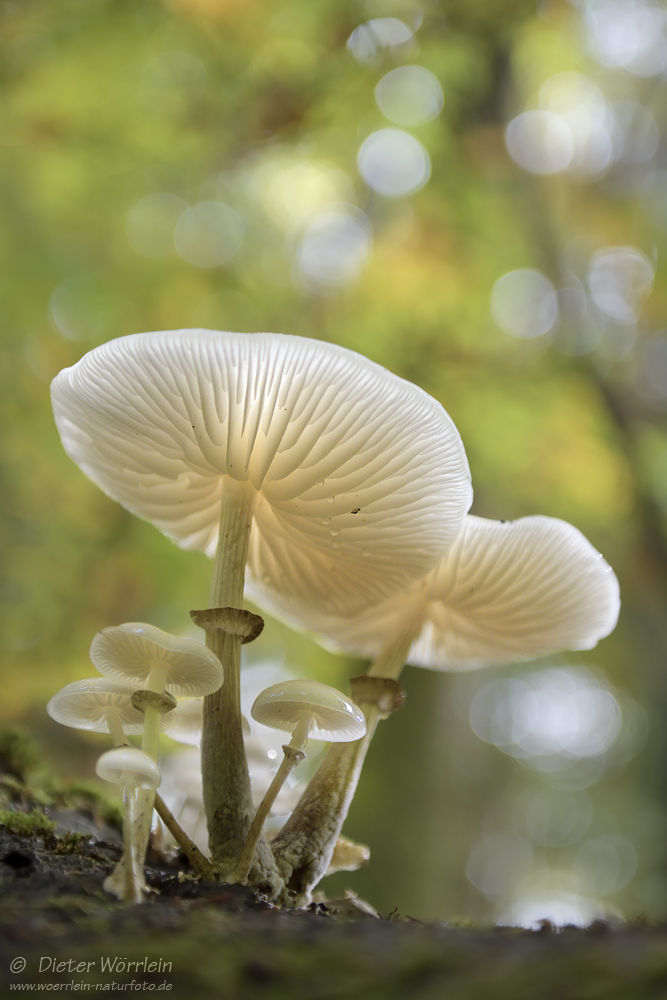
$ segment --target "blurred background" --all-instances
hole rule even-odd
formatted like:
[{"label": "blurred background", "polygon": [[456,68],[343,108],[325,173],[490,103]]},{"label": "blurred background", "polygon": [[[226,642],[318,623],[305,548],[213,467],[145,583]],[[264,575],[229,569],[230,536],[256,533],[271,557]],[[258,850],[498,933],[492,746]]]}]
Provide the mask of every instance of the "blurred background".
[{"label": "blurred background", "polygon": [[[457,675],[406,668],[407,707],[380,726],[345,830],[372,848],[370,867],[323,883],[330,896],[351,887],[380,910],[427,920],[471,919],[533,925],[541,918],[585,924],[598,916],[667,918],[666,826],[667,616],[667,311],[664,251],[667,233],[667,8],[651,0],[193,0],[28,0],[0,3],[2,31],[0,144],[2,362],[0,393],[2,723],[27,725],[62,775],[90,775],[105,740],[60,728],[45,715],[44,702],[67,682],[95,674],[87,653],[94,632],[110,624],[144,620],[180,634],[192,634],[188,609],[205,606],[211,566],[203,555],[182,551],[104,496],[64,454],[52,421],[48,382],[98,343],[133,332],[190,327],[297,334],[342,343],[418,384],[442,402],[462,433],[473,475],[476,515],[506,519],[539,512],[572,521],[601,550],[620,576],[623,608],[616,632],[591,652]],[[276,665],[341,686],[363,668],[270,620],[247,660],[270,671]]]}]

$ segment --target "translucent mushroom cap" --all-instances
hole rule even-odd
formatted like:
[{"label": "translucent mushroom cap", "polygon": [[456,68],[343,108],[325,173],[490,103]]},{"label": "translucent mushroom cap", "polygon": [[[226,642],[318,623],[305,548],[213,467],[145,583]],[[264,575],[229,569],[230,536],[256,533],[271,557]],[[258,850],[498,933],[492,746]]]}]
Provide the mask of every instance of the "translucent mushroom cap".
[{"label": "translucent mushroom cap", "polygon": [[133,788],[148,789],[154,789],[159,786],[161,778],[159,767],[147,754],[137,748],[128,746],[119,746],[111,749],[102,754],[96,765],[96,772],[98,776],[109,782]]},{"label": "translucent mushroom cap", "polygon": [[251,710],[252,718],[264,725],[291,733],[306,714],[312,715],[308,738],[330,742],[348,742],[360,739],[366,734],[366,723],[362,712],[355,704],[335,689],[319,682],[308,680],[291,680],[278,683],[264,690],[256,699]]},{"label": "translucent mushroom cap", "polygon": [[337,614],[376,602],[429,571],[458,530],[471,501],[470,473],[459,433],[441,405],[421,389],[354,352],[320,341],[280,334],[242,334],[201,330],[181,330],[128,336],[99,346],[56,377],[51,385],[54,414],[66,452],[94,482],[133,513],[150,521],[182,547],[216,553],[223,477],[250,484],[255,493],[247,569],[257,592],[267,591],[289,612],[292,600],[308,599]]},{"label": "translucent mushroom cap", "polygon": [[196,697],[211,694],[221,686],[223,679],[223,669],[217,656],[201,643],[193,639],[173,636],[152,625],[141,623],[126,623],[119,626],[105,628],[95,635],[90,648],[90,658],[97,669],[107,677],[127,683],[131,681],[137,686],[143,686],[147,681],[152,668],[156,666],[164,670],[166,678],[166,690],[175,696]]},{"label": "translucent mushroom cap", "polygon": [[171,714],[174,719],[169,731],[170,738],[180,743],[193,746],[200,746],[203,721],[203,698],[192,698],[180,702]]},{"label": "translucent mushroom cap", "polygon": [[[168,734],[170,738],[180,743],[193,746],[199,746],[201,742],[203,719],[203,698],[190,698],[179,701],[176,707],[167,717],[171,719]],[[246,718],[242,714],[241,718],[243,733],[250,733],[250,727]]]},{"label": "translucent mushroom cap", "polygon": [[354,616],[315,615],[304,607],[302,621],[346,651],[375,659],[396,634],[412,630],[414,635],[407,662],[436,669],[459,670],[541,656],[561,650],[591,648],[615,628],[620,608],[619,583],[611,567],[577,528],[562,520],[537,515],[507,522],[490,520],[468,515],[457,538],[435,569],[424,578],[400,594]]},{"label": "translucent mushroom cap", "polygon": [[[47,705],[47,713],[57,722],[72,728],[101,733],[108,733],[107,713],[110,708],[117,709],[119,721],[126,735],[139,735],[143,733],[145,722],[143,713],[131,705],[131,697],[137,687],[104,678],[90,678],[68,684],[51,698]],[[160,726],[163,730],[171,725],[173,713],[167,713],[160,718]]]}]

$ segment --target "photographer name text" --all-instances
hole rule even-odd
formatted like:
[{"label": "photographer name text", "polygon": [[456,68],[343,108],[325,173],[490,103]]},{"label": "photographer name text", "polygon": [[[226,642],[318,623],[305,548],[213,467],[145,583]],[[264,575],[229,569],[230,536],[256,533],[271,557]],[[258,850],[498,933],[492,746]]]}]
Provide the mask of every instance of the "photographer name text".
[{"label": "photographer name text", "polygon": [[41,956],[39,963],[39,972],[51,971],[56,972],[88,972],[92,969],[104,972],[122,973],[155,972],[171,972],[173,962],[166,961],[161,958],[153,959],[146,957],[142,959],[130,959],[126,957],[112,956],[100,956],[99,960],[60,959],[52,956]]}]

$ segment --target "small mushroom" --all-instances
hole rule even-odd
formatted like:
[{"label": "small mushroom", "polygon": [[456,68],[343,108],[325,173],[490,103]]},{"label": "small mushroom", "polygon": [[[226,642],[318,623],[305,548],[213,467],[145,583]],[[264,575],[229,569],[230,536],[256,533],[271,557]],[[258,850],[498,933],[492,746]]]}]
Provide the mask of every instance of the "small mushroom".
[{"label": "small mushroom", "polygon": [[96,765],[96,773],[106,781],[134,789],[156,789],[160,783],[160,771],[158,766],[147,754],[135,747],[122,745],[111,749],[102,754]]},{"label": "small mushroom", "polygon": [[174,636],[146,623],[126,623],[121,625],[102,629],[92,640],[89,656],[99,672],[112,679],[125,682],[132,681],[136,686],[160,693],[165,690],[178,697],[197,697],[214,692],[221,686],[223,678],[222,668],[216,655],[195,639]]},{"label": "small mushroom", "polygon": [[290,748],[301,751],[310,738],[330,742],[347,742],[359,739],[366,733],[366,724],[362,714],[355,704],[334,688],[316,681],[308,680],[287,680],[265,689],[256,699],[250,712],[254,720],[269,727],[291,733]]},{"label": "small mushroom", "polygon": [[101,755],[96,766],[98,776],[109,782],[124,786],[124,818],[123,822],[124,854],[114,871],[104,882],[104,889],[128,903],[142,903],[146,887],[142,865],[141,845],[137,843],[137,819],[135,813],[138,790],[154,790],[160,785],[160,771],[158,765],[144,752],[132,746],[117,746]]},{"label": "small mushroom", "polygon": [[[154,626],[143,623],[126,623],[119,626],[102,629],[93,639],[90,649],[90,659],[102,674],[115,679],[130,680],[142,688],[142,704],[145,720],[141,749],[154,760],[158,760],[158,738],[161,716],[171,707],[162,700],[146,699],[147,693],[195,696],[210,694],[219,688],[223,680],[222,666],[213,652],[194,639],[176,637]],[[136,813],[138,850],[145,849],[149,839],[154,797],[150,790],[138,795]]]},{"label": "small mushroom", "polygon": [[[125,744],[127,735],[141,735],[144,729],[144,714],[132,704],[132,697],[136,690],[133,686],[104,678],[89,678],[68,684],[51,698],[47,705],[47,713],[57,722],[72,728],[101,733],[109,733],[116,745]],[[163,716],[161,720],[162,729],[170,725],[170,716]]]},{"label": "small mushroom", "polygon": [[348,742],[361,739],[366,733],[366,723],[362,713],[356,705],[334,688],[316,681],[304,680],[290,680],[273,685],[261,693],[253,704],[251,715],[258,723],[293,734],[289,743],[283,747],[284,758],[256,813],[239,857],[234,877],[236,881],[244,881],[247,877],[260,833],[274,801],[290,772],[305,756],[303,750],[310,738],[330,742]]},{"label": "small mushroom", "polygon": [[[175,637],[154,626],[143,623],[127,623],[119,626],[106,628],[97,633],[90,646],[90,658],[101,674],[115,680],[130,681],[145,691],[161,695],[166,691],[170,694],[191,697],[211,694],[221,686],[223,679],[222,667],[216,655],[195,639]],[[170,706],[154,702],[144,702],[145,723],[142,749],[157,761],[157,740],[161,717]]]}]

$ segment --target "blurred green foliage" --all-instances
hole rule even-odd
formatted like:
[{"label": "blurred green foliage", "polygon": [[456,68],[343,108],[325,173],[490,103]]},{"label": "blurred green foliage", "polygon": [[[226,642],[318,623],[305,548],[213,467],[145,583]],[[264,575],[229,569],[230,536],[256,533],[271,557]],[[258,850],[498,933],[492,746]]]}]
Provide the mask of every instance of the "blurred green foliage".
[{"label": "blurred green foliage", "polygon": [[[42,705],[63,683],[92,674],[87,652],[92,635],[107,624],[145,620],[177,632],[189,629],[188,611],[207,599],[209,564],[200,554],[183,552],[101,494],[64,455],[51,419],[49,379],[98,343],[133,332],[184,327],[279,331],[330,340],[360,352],[420,385],[442,402],[460,429],[472,467],[476,514],[502,519],[538,512],[571,520],[605,554],[620,576],[624,609],[618,630],[595,651],[569,660],[597,666],[645,707],[651,722],[646,750],[589,789],[595,805],[592,832],[624,836],[638,854],[638,875],[609,905],[628,915],[664,916],[664,756],[667,451],[664,398],[642,394],[642,349],[665,322],[664,225],[650,193],[661,150],[631,177],[620,166],[590,176],[522,171],[505,150],[504,129],[510,118],[535,105],[543,82],[558,72],[589,74],[613,99],[637,101],[662,128],[667,108],[663,80],[599,66],[587,51],[580,10],[562,0],[439,0],[418,5],[404,0],[169,0],[26,0],[0,3],[2,30],[0,156],[2,357],[0,387],[1,564],[2,718],[28,720],[64,767],[99,741],[79,742],[45,720]],[[395,905],[417,917],[488,916],[499,909],[464,877],[471,846],[484,830],[517,827],[515,803],[544,778],[476,738],[468,724],[469,701],[491,672],[459,678],[407,670],[408,708],[381,728],[347,832],[372,844],[374,863],[356,876],[336,876],[331,886],[352,884],[387,912]],[[636,246],[655,267],[655,280],[626,353],[600,347],[577,356],[550,347],[555,332],[520,340],[497,327],[488,308],[493,285],[501,276],[518,268],[538,268],[559,288],[574,256],[613,246]],[[443,85],[443,114],[411,129],[431,157],[431,179],[407,197],[388,198],[372,190],[357,170],[357,151],[365,137],[388,126],[373,97],[383,74],[405,62],[427,67]],[[196,267],[157,232],[153,256],[137,250],[136,205],[162,192],[175,207],[223,201],[244,221],[244,243],[225,265]],[[305,236],[298,208],[323,178],[337,178],[338,194],[314,197],[318,211],[342,200],[363,215],[373,235],[368,257],[347,282],[307,281],[297,270]],[[360,668],[271,622],[254,657],[286,657],[291,668],[339,684]],[[381,48],[367,64],[354,59],[346,42],[354,30],[374,18],[399,18],[416,32],[412,49]],[[554,848],[544,864],[555,869],[571,860]]]}]

